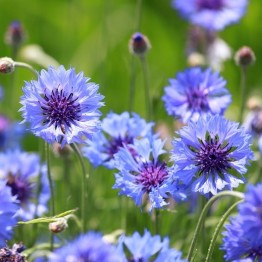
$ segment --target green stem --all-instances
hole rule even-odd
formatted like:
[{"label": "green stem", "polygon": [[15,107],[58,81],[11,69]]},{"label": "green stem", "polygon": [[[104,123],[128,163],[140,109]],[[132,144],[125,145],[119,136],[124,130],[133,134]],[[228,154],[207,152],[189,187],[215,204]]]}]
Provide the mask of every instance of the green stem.
[{"label": "green stem", "polygon": [[137,9],[136,13],[137,17],[136,21],[137,23],[136,28],[137,32],[140,32],[142,17],[142,4],[143,0],[138,0],[137,3]]},{"label": "green stem", "polygon": [[232,196],[237,197],[243,199],[244,196],[243,193],[231,191],[223,191],[219,193],[211,198],[204,207],[199,218],[191,243],[188,255],[188,258],[187,258],[189,262],[191,261],[197,240],[204,221],[209,209],[214,202],[219,198],[223,196]]},{"label": "green stem", "polygon": [[148,68],[147,61],[145,56],[141,56],[141,61],[143,73],[144,79],[145,98],[145,102],[147,110],[147,119],[148,121],[152,120],[152,111],[151,98],[150,94],[149,81]]},{"label": "green stem", "polygon": [[85,232],[86,228],[86,212],[85,207],[86,209],[87,195],[87,183],[86,179],[88,178],[88,175],[86,171],[85,165],[83,160],[82,155],[79,149],[76,144],[72,143],[71,146],[74,151],[76,154],[80,163],[82,170],[82,201],[81,205],[82,223],[82,232]]},{"label": "green stem", "polygon": [[242,123],[243,121],[244,110],[246,103],[247,94],[246,93],[246,85],[247,73],[247,69],[244,65],[244,67],[241,67],[241,102],[240,109],[239,122]]},{"label": "green stem", "polygon": [[155,209],[155,233],[157,236],[160,232],[160,213],[159,209]]},{"label": "green stem", "polygon": [[35,77],[38,78],[38,74],[36,70],[30,65],[26,63],[22,62],[15,62],[15,67],[19,67],[27,69],[34,74]]},{"label": "green stem", "polygon": [[[45,143],[46,158],[47,164],[47,172],[49,184],[51,197],[50,204],[51,216],[54,216],[55,214],[55,203],[54,194],[53,183],[51,175],[50,162],[50,154],[49,145],[46,141]],[[54,236],[52,232],[51,231],[50,242],[50,249],[52,252],[54,245]]]},{"label": "green stem", "polygon": [[210,242],[210,244],[208,250],[207,256],[205,261],[207,262],[211,261],[211,257],[215,246],[215,243],[220,231],[226,220],[232,211],[239,203],[243,202],[243,200],[239,200],[230,207],[224,214],[216,227],[215,231]]},{"label": "green stem", "polygon": [[132,112],[134,107],[135,90],[136,74],[135,58],[133,55],[131,58],[131,67],[130,65],[131,71],[130,85],[129,100],[129,112]]}]

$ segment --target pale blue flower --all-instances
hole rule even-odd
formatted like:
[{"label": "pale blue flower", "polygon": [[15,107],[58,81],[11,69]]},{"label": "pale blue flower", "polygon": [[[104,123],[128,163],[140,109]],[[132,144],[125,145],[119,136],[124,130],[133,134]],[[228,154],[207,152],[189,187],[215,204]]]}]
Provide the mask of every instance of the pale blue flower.
[{"label": "pale blue flower", "polygon": [[100,123],[99,118],[101,114],[98,109],[104,104],[101,101],[103,96],[98,93],[98,85],[88,82],[89,78],[84,77],[82,72],[77,74],[73,68],[66,70],[62,65],[57,69],[52,67],[48,67],[48,71],[42,70],[36,81],[26,82],[23,88],[24,95],[20,98],[22,106],[21,111],[25,122],[30,123],[30,129],[36,136],[40,136],[49,143],[59,142],[63,145],[77,142],[81,143],[84,136],[90,139],[92,135],[99,130]]}]

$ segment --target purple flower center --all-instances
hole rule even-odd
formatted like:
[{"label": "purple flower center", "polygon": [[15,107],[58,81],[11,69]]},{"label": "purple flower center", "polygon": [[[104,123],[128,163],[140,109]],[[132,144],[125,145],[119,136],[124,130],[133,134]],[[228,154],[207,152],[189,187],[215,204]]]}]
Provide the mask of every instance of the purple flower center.
[{"label": "purple flower center", "polygon": [[199,110],[204,111],[208,110],[209,106],[208,107],[207,94],[204,90],[197,89],[193,89],[195,90],[189,91],[191,92],[187,94],[187,99],[189,106],[190,109],[193,109],[197,111]]},{"label": "purple flower center", "polygon": [[199,166],[199,176],[203,174],[211,174],[214,172],[218,172],[216,173],[222,174],[227,170],[231,168],[230,163],[234,159],[230,158],[229,153],[233,152],[236,148],[234,147],[230,147],[226,141],[222,144],[219,142],[219,138],[216,134],[215,138],[211,138],[208,132],[206,135],[206,140],[203,142],[200,138],[199,141],[201,145],[200,151],[190,146],[189,145],[189,149],[195,153],[196,159],[195,157],[196,165]]},{"label": "purple flower center", "polygon": [[40,102],[43,113],[44,119],[43,124],[48,124],[49,126],[54,124],[55,128],[60,127],[62,131],[65,135],[66,129],[65,127],[70,127],[72,122],[75,126],[78,124],[74,121],[79,121],[81,117],[80,115],[81,109],[80,104],[77,102],[78,98],[73,98],[73,93],[67,94],[61,88],[60,92],[58,89],[52,90],[51,95],[44,94],[44,101]]},{"label": "purple flower center", "polygon": [[224,5],[223,0],[197,0],[197,5],[200,10],[203,9],[218,10],[222,9],[222,8]]},{"label": "purple flower center", "polygon": [[168,176],[168,173],[166,163],[156,162],[157,163],[151,162],[147,163],[147,162],[142,165],[140,174],[137,175],[136,183],[138,184],[142,184],[143,185],[143,189],[147,191],[148,192],[150,192],[153,187],[155,187],[160,186],[163,182]]},{"label": "purple flower center", "polygon": [[11,189],[11,192],[13,196],[16,196],[18,200],[22,203],[23,203],[27,202],[30,198],[32,194],[32,183],[31,183],[28,181],[23,180],[17,176],[15,176],[11,174],[8,175],[7,187],[8,185]]},{"label": "purple flower center", "polygon": [[[109,141],[109,145],[107,145],[106,150],[107,152],[110,156],[110,158],[114,158],[112,157],[118,152],[121,147],[124,147],[124,145],[133,144],[133,137],[125,136],[127,137],[122,138],[122,137],[113,138]],[[130,147],[130,151],[132,154],[132,151]]]}]

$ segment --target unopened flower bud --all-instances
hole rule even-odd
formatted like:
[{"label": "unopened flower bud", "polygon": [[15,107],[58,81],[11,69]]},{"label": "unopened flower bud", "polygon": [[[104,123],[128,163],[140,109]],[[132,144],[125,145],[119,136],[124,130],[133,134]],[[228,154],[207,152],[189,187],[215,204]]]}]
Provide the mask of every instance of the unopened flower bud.
[{"label": "unopened flower bud", "polygon": [[246,104],[246,106],[249,110],[254,111],[262,110],[262,105],[261,100],[257,97],[253,96],[249,98]]},{"label": "unopened flower bud", "polygon": [[14,72],[15,68],[15,63],[11,58],[7,57],[4,57],[0,58],[0,73],[5,73],[3,74],[10,73]]},{"label": "unopened flower bud", "polygon": [[235,57],[235,61],[237,65],[241,66],[246,67],[254,63],[256,58],[255,59],[255,55],[252,49],[246,46],[243,46],[236,52]]},{"label": "unopened flower bud", "polygon": [[141,33],[138,32],[133,34],[129,42],[129,49],[131,53],[139,56],[143,56],[151,47],[150,43],[147,37]]},{"label": "unopened flower bud", "polygon": [[10,45],[11,46],[15,47],[19,46],[23,41],[24,43],[25,38],[25,34],[22,26],[20,22],[18,21],[13,21],[9,26],[5,35],[5,40],[6,44]]},{"label": "unopened flower bud", "polygon": [[53,233],[59,233],[63,231],[64,231],[65,227],[66,229],[68,225],[67,224],[67,220],[65,218],[61,218],[56,221],[51,223],[49,223],[49,231],[51,231]]}]

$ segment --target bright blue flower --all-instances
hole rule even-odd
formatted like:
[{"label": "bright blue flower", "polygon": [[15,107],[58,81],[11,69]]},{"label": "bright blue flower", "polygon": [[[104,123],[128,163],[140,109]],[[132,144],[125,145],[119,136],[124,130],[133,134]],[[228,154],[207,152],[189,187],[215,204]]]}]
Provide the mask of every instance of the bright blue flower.
[{"label": "bright blue flower", "polygon": [[113,188],[120,189],[119,195],[125,195],[132,198],[138,206],[142,206],[143,197],[146,195],[149,201],[149,212],[154,208],[162,208],[168,204],[168,198],[172,196],[178,201],[183,199],[186,197],[182,189],[181,191],[176,181],[173,180],[171,173],[165,162],[161,161],[160,156],[165,152],[163,149],[164,141],[153,136],[150,138],[145,138],[138,140],[134,140],[134,144],[128,147],[121,148],[115,156],[116,162],[116,167],[120,172],[115,175],[116,180]]},{"label": "bright blue flower", "polygon": [[202,27],[209,31],[216,31],[223,30],[227,26],[234,23],[238,22],[242,17],[245,14],[248,2],[247,0],[193,0],[186,0],[188,1],[180,0],[172,0],[172,6],[180,12],[181,16],[190,21],[192,24],[201,26]]},{"label": "bright blue flower", "polygon": [[[181,258],[182,254],[178,251],[174,249],[169,248],[169,240],[166,236],[162,242],[160,235],[152,236],[149,231],[145,230],[143,237],[137,231],[131,236],[126,236],[124,235],[120,237],[118,247],[119,251],[122,255],[123,259],[123,262],[131,261],[136,262],[144,261],[167,262],[187,262]],[[130,255],[125,253],[125,249],[129,251]],[[151,259],[157,255],[154,261]]]},{"label": "bright blue flower", "polygon": [[8,240],[11,238],[12,234],[13,227],[16,225],[16,220],[15,215],[19,208],[18,204],[16,202],[15,197],[12,196],[10,188],[6,186],[6,182],[0,181],[0,247],[6,246],[6,240]]},{"label": "bright blue flower", "polygon": [[117,249],[113,246],[107,243],[103,240],[101,234],[93,232],[90,232],[85,234],[78,237],[70,243],[56,250],[55,251],[48,261],[51,262],[64,262],[66,261],[75,262],[122,262],[118,253]]},{"label": "bright blue flower", "polygon": [[236,187],[245,180],[243,175],[247,172],[246,166],[253,157],[253,153],[250,149],[251,136],[245,132],[244,128],[238,128],[239,124],[228,120],[218,115],[215,116],[207,115],[208,116],[199,118],[198,122],[190,122],[178,132],[179,138],[175,138],[173,142],[174,147],[172,157],[175,163],[175,174],[185,185],[191,187],[192,192],[198,192],[202,194],[206,194],[210,193],[214,195],[219,191],[225,188],[231,189]]},{"label": "bright blue flower", "polygon": [[180,119],[185,123],[190,120],[197,121],[199,116],[209,114],[220,114],[222,115],[231,102],[231,96],[229,92],[225,87],[226,81],[220,76],[218,72],[212,72],[210,68],[203,71],[198,67],[194,67],[186,70],[185,72],[181,72],[177,74],[176,79],[169,79],[170,85],[165,88],[165,95],[162,97],[168,114]]},{"label": "bright blue flower", "polygon": [[75,142],[81,143],[83,136],[89,138],[97,131],[100,123],[99,118],[101,114],[98,109],[104,104],[101,101],[103,96],[98,93],[98,85],[92,83],[88,83],[89,79],[83,76],[83,73],[76,74],[73,68],[66,70],[62,65],[57,69],[49,67],[48,71],[42,69],[37,81],[26,82],[23,88],[24,95],[21,98],[21,104],[23,105],[21,109],[24,121],[29,122],[31,131],[37,136],[41,137],[49,143],[59,142],[63,145]]},{"label": "bright blue flower", "polygon": [[247,192],[245,193],[244,202],[238,205],[238,211],[239,211],[238,215],[230,220],[230,224],[226,225],[226,231],[222,233],[224,236],[222,248],[226,252],[225,257],[227,261],[238,260],[243,258],[248,259],[251,261],[262,261],[262,185],[261,183],[256,186],[249,185]]},{"label": "bright blue flower", "polygon": [[133,113],[131,117],[127,111],[121,114],[116,114],[111,112],[103,119],[102,124],[102,131],[95,134],[94,135],[91,141],[87,141],[88,145],[83,148],[83,155],[89,159],[92,164],[96,167],[102,165],[112,170],[115,166],[114,156],[119,150],[119,148],[133,144],[134,139],[139,137],[144,137],[152,133],[152,129],[153,123],[148,123],[138,115]]},{"label": "bright blue flower", "polygon": [[[19,149],[15,151],[9,151],[5,153],[0,153],[0,168],[1,180],[6,182],[6,183],[11,189],[12,194],[16,197],[20,204],[20,208],[17,214],[21,219],[28,220],[34,218],[35,215],[40,216],[47,211],[47,203],[50,197],[50,193],[47,176],[47,170],[46,166],[40,164],[40,159],[38,155],[33,153],[20,152]],[[40,175],[41,182],[41,190],[39,196],[37,201],[38,181]]]}]

